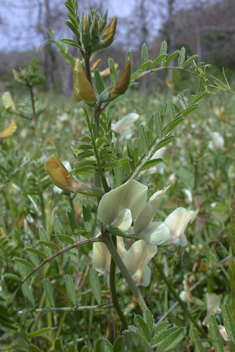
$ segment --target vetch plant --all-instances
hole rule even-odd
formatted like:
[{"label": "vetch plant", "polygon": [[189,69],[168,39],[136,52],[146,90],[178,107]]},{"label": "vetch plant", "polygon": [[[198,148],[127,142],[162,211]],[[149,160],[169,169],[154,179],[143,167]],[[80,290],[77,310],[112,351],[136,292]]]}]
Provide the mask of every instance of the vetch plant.
[{"label": "vetch plant", "polygon": [[[93,340],[94,351],[134,351],[141,346],[147,351],[168,351],[179,347],[185,335],[183,327],[169,325],[167,321],[155,323],[151,310],[152,302],[147,300],[150,289],[157,295],[153,305],[168,307],[168,289],[176,299],[187,318],[194,326],[190,331],[190,338],[194,341],[198,351],[203,351],[199,335],[204,338],[206,334],[195,316],[185,304],[167,274],[175,269],[168,267],[167,257],[174,254],[183,256],[187,241],[187,229],[195,216],[192,196],[188,202],[188,209],[179,206],[175,200],[169,206],[170,192],[176,185],[171,186],[169,181],[161,187],[154,187],[155,191],[149,190],[148,183],[143,181],[148,170],[162,166],[166,146],[176,139],[172,134],[185,117],[198,108],[198,102],[208,94],[207,87],[208,82],[205,72],[206,66],[195,64],[196,55],[185,58],[185,48],[167,54],[167,43],[163,42],[158,56],[150,60],[147,47],[143,43],[141,54],[141,65],[135,70],[131,51],[127,51],[124,69],[118,74],[116,65],[112,59],[108,60],[108,74],[98,70],[99,59],[92,65],[92,53],[108,48],[116,36],[117,16],[107,26],[107,12],[102,16],[90,7],[88,15],[79,12],[77,0],[69,0],[64,3],[68,10],[66,24],[71,29],[74,39],[62,39],[57,44],[73,71],[74,99],[82,109],[85,125],[77,135],[76,143],[71,148],[75,161],[73,170],[69,171],[54,153],[46,158],[45,169],[41,170],[38,184],[41,209],[29,194],[34,210],[31,214],[33,229],[35,213],[40,213],[43,226],[39,226],[39,235],[34,237],[29,230],[24,239],[27,256],[14,255],[14,269],[17,273],[7,272],[3,274],[5,279],[21,281],[12,298],[18,297],[21,288],[28,305],[26,309],[20,310],[19,316],[14,320],[14,308],[6,294],[0,295],[0,301],[6,326],[21,333],[25,351],[76,351],[78,343],[84,342],[83,352],[89,351],[93,317],[99,315],[101,330],[104,336],[102,324],[107,315],[111,315],[114,331],[124,332],[111,342],[106,339]],[[120,101],[136,82],[146,75],[168,70],[182,71],[197,78],[200,89],[189,99],[185,98],[185,91],[179,94],[177,101],[167,100],[159,111],[153,111],[148,123],[139,125],[137,136],[133,132],[133,123],[138,120],[139,115],[133,112],[119,118],[116,124],[112,126],[113,112],[119,111]],[[31,117],[34,123],[37,141],[41,141],[41,135],[37,120],[42,111],[37,112],[33,86],[41,81],[41,76],[37,69],[37,62],[33,64],[13,73],[15,79],[29,88],[32,106]],[[70,205],[65,208],[63,193],[57,204],[50,192],[50,178],[55,185],[65,192]],[[7,112],[24,115],[14,102],[9,93],[4,93],[3,100]],[[224,308],[224,322],[229,338],[235,340],[234,327],[231,323],[230,311]],[[160,287],[151,283],[154,273],[162,277],[164,284],[164,304],[158,301]],[[83,337],[74,335],[66,326],[68,317],[76,322],[79,329],[83,328]],[[183,299],[188,303],[195,304],[186,281]],[[78,57],[72,57],[62,44],[72,45],[78,49]],[[209,323],[214,339],[217,335],[217,323],[209,316]],[[63,209],[63,222],[54,214],[59,206]],[[10,125],[9,131],[2,131],[0,135],[10,136],[16,126]],[[61,338],[64,328],[70,335],[64,344]],[[137,314],[134,318],[135,325],[131,325],[133,316],[131,308],[136,305]],[[42,284],[40,294],[35,293],[36,280]],[[111,85],[106,85],[103,79],[104,75],[110,75]],[[46,328],[42,322],[41,313],[46,315]],[[76,321],[78,312],[82,312],[82,320]],[[173,173],[173,157],[168,167]],[[177,66],[170,66],[177,57]],[[181,189],[189,197],[188,189]],[[45,341],[38,338],[46,334]],[[61,296],[66,296],[61,305]],[[66,214],[70,229],[66,225]],[[125,297],[120,293],[125,290]]]}]

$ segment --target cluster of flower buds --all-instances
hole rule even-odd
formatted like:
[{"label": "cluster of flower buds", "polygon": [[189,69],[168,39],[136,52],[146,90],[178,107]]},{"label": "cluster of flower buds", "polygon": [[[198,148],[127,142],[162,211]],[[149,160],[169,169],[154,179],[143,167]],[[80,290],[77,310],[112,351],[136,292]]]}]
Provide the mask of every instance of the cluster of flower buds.
[{"label": "cluster of flower buds", "polygon": [[79,15],[79,10],[77,0],[69,0],[64,3],[69,11],[66,15],[70,18],[65,23],[73,32],[77,38],[77,42],[72,43],[69,39],[70,44],[77,46],[85,52],[94,52],[105,48],[111,45],[114,39],[116,31],[117,18],[116,15],[106,28],[108,11],[107,10],[102,18],[99,14],[94,10],[90,8],[90,11],[88,17],[82,13],[82,17],[80,22]]},{"label": "cluster of flower buds", "polygon": [[74,95],[77,102],[84,101],[88,106],[94,107],[100,104],[100,103],[109,102],[113,100],[117,97],[124,94],[128,88],[130,82],[131,74],[131,64],[130,59],[128,59],[124,68],[122,72],[115,85],[107,88],[97,97],[90,82],[89,81],[84,72],[80,61],[81,60],[77,59],[74,68]]}]

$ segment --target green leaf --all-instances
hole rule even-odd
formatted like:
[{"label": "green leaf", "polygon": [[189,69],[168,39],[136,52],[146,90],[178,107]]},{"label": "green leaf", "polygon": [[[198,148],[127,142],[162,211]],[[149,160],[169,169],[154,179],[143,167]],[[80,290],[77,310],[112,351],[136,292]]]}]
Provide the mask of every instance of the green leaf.
[{"label": "green leaf", "polygon": [[174,106],[172,102],[173,101],[168,101],[167,105],[168,111],[169,114],[172,121],[174,120],[176,116],[175,115],[175,111]]},{"label": "green leaf", "polygon": [[167,135],[169,133],[179,124],[184,120],[184,117],[182,116],[180,116],[178,117],[168,125],[165,133]]},{"label": "green leaf", "polygon": [[132,52],[129,50],[126,55],[126,61],[129,59],[131,63],[131,73],[133,69],[133,65]]},{"label": "green leaf", "polygon": [[155,59],[150,67],[150,71],[151,70],[161,61],[165,59],[166,55],[166,53],[164,53],[160,55]]},{"label": "green leaf", "polygon": [[235,325],[228,305],[227,304],[223,304],[222,309],[222,315],[225,328],[228,335],[231,341],[235,342]]},{"label": "green leaf", "polygon": [[162,162],[163,160],[159,158],[157,159],[153,159],[146,162],[145,162],[139,170],[139,172],[141,172],[150,168]]},{"label": "green leaf", "polygon": [[83,216],[84,226],[87,232],[90,233],[91,233],[93,225],[93,223],[90,209],[89,205],[87,201],[88,200],[84,198],[82,202],[82,206]]},{"label": "green leaf", "polygon": [[180,113],[184,116],[186,116],[187,115],[198,108],[198,106],[199,105],[196,104],[192,105],[187,108]]},{"label": "green leaf", "polygon": [[212,315],[210,315],[209,318],[209,331],[212,339],[213,345],[215,349],[216,352],[224,352],[223,343],[223,341],[219,330],[218,325],[214,316]]},{"label": "green leaf", "polygon": [[185,329],[181,328],[169,335],[167,337],[159,346],[157,349],[158,352],[164,352],[174,348],[184,337],[184,330]]},{"label": "green leaf", "polygon": [[179,50],[177,50],[169,56],[165,62],[164,66],[166,66],[179,54]]},{"label": "green leaf", "polygon": [[76,296],[76,292],[75,285],[73,281],[72,276],[67,274],[65,279],[66,283],[66,289],[71,302],[72,302],[73,306],[76,306],[77,299]]},{"label": "green leaf", "polygon": [[38,266],[40,262],[38,257],[34,251],[30,243],[26,243],[27,246],[29,246],[27,247],[31,249],[31,251],[28,251],[28,255],[31,261],[34,266]]},{"label": "green leaf", "polygon": [[191,328],[189,332],[189,334],[191,341],[195,348],[195,352],[205,352],[205,350],[198,334],[197,330],[195,328]]},{"label": "green leaf", "polygon": [[62,344],[62,340],[61,338],[57,338],[55,341],[54,345],[54,349],[53,352],[65,352],[63,342]]},{"label": "green leaf", "polygon": [[154,113],[155,129],[157,137],[160,139],[162,139],[162,126],[161,117],[159,112],[154,112]]},{"label": "green leaf", "polygon": [[99,305],[100,303],[101,305],[101,291],[100,284],[99,280],[98,275],[95,269],[92,268],[90,272],[90,283],[93,294],[95,298]]},{"label": "green leaf", "polygon": [[20,281],[22,280],[21,277],[18,276],[10,273],[5,273],[4,276],[4,278],[7,278]]},{"label": "green leaf", "polygon": [[[160,55],[160,56],[164,54],[165,54],[166,57],[167,51],[167,43],[164,41],[161,46]],[[165,57],[163,57],[160,63],[160,66],[164,66],[165,61]]]},{"label": "green leaf", "polygon": [[115,64],[112,58],[109,58],[108,61],[110,72],[110,76],[112,84],[115,85],[117,81],[118,78],[115,66]]},{"label": "green leaf", "polygon": [[[70,227],[73,234],[76,232],[74,231],[79,229],[77,221],[74,213],[71,207],[69,206],[68,205],[67,209],[66,209],[69,222]],[[68,237],[67,235],[66,237]]]},{"label": "green leaf", "polygon": [[94,76],[96,89],[99,96],[105,89],[105,86],[99,71],[97,68],[94,72]]},{"label": "green leaf", "polygon": [[152,62],[152,60],[148,60],[140,66],[137,71],[141,71],[146,69]]},{"label": "green leaf", "polygon": [[68,20],[67,19],[64,23],[68,26],[78,39],[79,37],[80,39],[80,34],[77,29],[74,25],[75,24],[71,22],[73,21]]},{"label": "green leaf", "polygon": [[165,329],[160,332],[159,334],[155,334],[151,341],[151,345],[152,347],[156,347],[158,345],[163,341],[170,335],[175,332],[179,330],[178,329],[177,327],[172,327],[172,328],[165,330]]},{"label": "green leaf", "polygon": [[140,139],[141,147],[145,155],[146,154],[148,153],[148,142],[145,130],[143,125],[140,125],[139,128]]},{"label": "green leaf", "polygon": [[30,263],[25,260],[18,257],[14,257],[13,260],[15,260],[15,261],[20,263],[32,269],[34,269],[34,266]]},{"label": "green leaf", "polygon": [[185,62],[182,67],[184,68],[190,63],[195,60],[198,56],[199,55],[194,55],[190,57],[185,61]]},{"label": "green leaf", "polygon": [[160,324],[155,326],[153,332],[153,337],[159,334],[159,333],[163,331],[168,327],[169,327],[169,323],[166,321],[161,323]]},{"label": "green leaf", "polygon": [[32,338],[45,334],[50,331],[51,331],[51,328],[42,328],[44,329],[40,329],[30,333],[29,335],[28,333],[28,338],[30,339],[34,339]]},{"label": "green leaf", "polygon": [[151,336],[150,331],[147,325],[142,317],[138,315],[137,314],[134,318],[134,320],[135,324],[138,329],[138,333],[142,335],[148,342],[150,342]]},{"label": "green leaf", "polygon": [[53,243],[45,241],[38,241],[38,243],[44,246],[52,249],[56,251],[59,251],[60,249],[58,246]]},{"label": "green leaf", "polygon": [[30,344],[30,352],[45,352],[34,345],[35,344]]},{"label": "green leaf", "polygon": [[74,46],[80,49],[82,49],[82,47],[76,42],[72,40],[68,39],[62,39],[61,42],[66,44]]},{"label": "green leaf", "polygon": [[152,152],[153,154],[158,150],[162,148],[173,141],[176,138],[173,136],[169,136],[161,140],[153,150]]},{"label": "green leaf", "polygon": [[185,49],[186,48],[182,47],[179,54],[178,62],[178,66],[181,67],[182,67],[183,64],[185,60]]},{"label": "green leaf", "polygon": [[47,257],[45,253],[41,251],[30,247],[30,248],[28,247],[24,249],[27,250],[29,252],[31,252],[37,255],[38,256],[42,257],[42,258],[46,259]]},{"label": "green leaf", "polygon": [[44,279],[43,282],[43,284],[46,296],[51,306],[51,307],[55,307],[55,305],[54,290],[51,283],[49,279]]},{"label": "green leaf", "polygon": [[94,352],[103,352],[103,340],[104,342],[103,338],[100,338],[96,340],[95,345]]},{"label": "green leaf", "polygon": [[[39,236],[41,241],[50,242],[49,238],[45,230],[41,225],[39,228]],[[52,252],[51,249],[47,247],[46,246],[45,251],[48,257],[49,256],[53,253]]]},{"label": "green leaf", "polygon": [[55,236],[63,241],[65,241],[71,244],[74,244],[75,242],[71,237],[64,235],[58,235],[58,234]]},{"label": "green leaf", "polygon": [[90,352],[90,347],[88,346],[83,346],[82,350],[80,351],[83,352]]},{"label": "green leaf", "polygon": [[25,283],[22,285],[22,289],[24,296],[27,300],[31,307],[33,308],[35,307],[35,303],[33,295],[27,283]]},{"label": "green leaf", "polygon": [[123,174],[122,170],[123,170],[121,165],[119,165],[115,167],[114,170],[115,182],[115,186],[118,187],[122,185]]},{"label": "green leaf", "polygon": [[195,95],[195,96],[191,102],[190,104],[194,104],[201,100],[203,98],[207,95],[210,94],[206,91],[199,93]]},{"label": "green leaf", "polygon": [[68,351],[69,352],[77,352],[77,349],[76,344],[73,344],[69,346]]},{"label": "green leaf", "polygon": [[114,345],[113,346],[113,352],[117,352],[124,351],[124,342],[125,344],[124,337],[120,335],[116,338]]},{"label": "green leaf", "polygon": [[144,320],[147,325],[150,332],[151,334],[153,327],[153,322],[154,324],[152,313],[151,314],[150,310],[146,310],[143,315]]},{"label": "green leaf", "polygon": [[147,45],[145,44],[142,45],[141,56],[141,60],[142,64],[146,63],[148,60],[148,52]]}]

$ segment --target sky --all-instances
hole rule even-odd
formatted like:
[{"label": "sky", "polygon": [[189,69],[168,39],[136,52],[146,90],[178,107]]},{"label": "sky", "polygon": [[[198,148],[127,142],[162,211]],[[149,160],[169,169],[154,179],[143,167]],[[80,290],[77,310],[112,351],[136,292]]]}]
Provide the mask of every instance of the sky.
[{"label": "sky", "polygon": [[[0,51],[22,50],[35,49],[42,43],[42,38],[36,31],[35,25],[37,22],[39,14],[39,8],[38,4],[43,0],[0,0],[1,6],[0,18],[3,25],[0,24]],[[109,9],[109,16],[110,18],[117,14],[120,17],[124,17],[130,15],[132,8],[131,1],[111,0],[105,1],[106,5]],[[66,19],[67,8],[63,5],[63,0],[61,2],[61,12],[64,8],[64,18],[62,22]],[[65,23],[62,27],[66,28]],[[120,6],[121,1],[122,5]]]}]

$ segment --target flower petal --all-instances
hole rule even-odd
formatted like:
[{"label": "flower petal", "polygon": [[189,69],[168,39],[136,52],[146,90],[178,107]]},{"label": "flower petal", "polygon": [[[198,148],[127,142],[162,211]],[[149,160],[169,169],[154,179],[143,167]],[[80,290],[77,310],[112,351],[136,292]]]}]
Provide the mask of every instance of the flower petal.
[{"label": "flower petal", "polygon": [[159,207],[161,201],[165,193],[170,186],[169,186],[153,194],[144,208],[139,214],[136,220],[134,227],[134,231],[137,236],[143,231],[148,228],[149,225],[152,221]]},{"label": "flower petal", "polygon": [[170,237],[169,242],[174,243],[179,242],[186,246],[187,242],[186,238],[184,234],[184,231],[187,225],[190,221],[192,217],[194,212],[192,210],[188,210],[184,208],[180,207],[176,209],[166,218],[165,223],[170,229]]},{"label": "flower petal", "polygon": [[104,195],[101,200],[99,204],[97,218],[102,222],[107,225],[113,224],[118,218],[120,213],[125,209],[130,209],[132,217],[132,219],[135,219],[145,206],[147,198],[147,187],[138,182],[134,180],[130,180],[116,189],[112,190]]},{"label": "flower petal", "polygon": [[104,243],[100,242],[94,242],[93,244],[93,248],[92,263],[93,267],[99,272],[104,273],[102,274],[108,275],[110,270],[111,258],[109,251]]},{"label": "flower petal", "polygon": [[170,230],[168,226],[163,222],[152,222],[147,229],[138,234],[139,237],[143,239],[144,239],[145,242],[151,245],[159,245],[163,243],[169,239],[170,234]]},{"label": "flower petal", "polygon": [[128,271],[137,285],[141,285],[146,286],[149,284],[150,276],[150,270],[148,269],[146,270],[148,264],[152,257],[156,254],[157,250],[156,246],[147,245],[144,240],[139,240],[134,243],[128,251],[126,255],[123,260],[125,265],[126,265]]},{"label": "flower petal", "polygon": [[130,209],[123,209],[120,213],[117,219],[113,224],[113,226],[117,228],[121,231],[124,232],[128,230],[131,225],[132,221],[132,218]]},{"label": "flower petal", "polygon": [[112,130],[122,135],[122,137],[127,138],[127,136],[131,136],[132,133],[131,128],[132,127],[134,122],[139,118],[139,114],[133,113],[129,113],[121,119],[113,126]]}]

